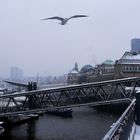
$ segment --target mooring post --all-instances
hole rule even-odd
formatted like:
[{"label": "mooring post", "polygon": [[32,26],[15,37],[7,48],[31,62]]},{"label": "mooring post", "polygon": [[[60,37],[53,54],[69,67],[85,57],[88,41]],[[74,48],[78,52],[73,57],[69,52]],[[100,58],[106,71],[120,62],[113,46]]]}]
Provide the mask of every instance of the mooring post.
[{"label": "mooring post", "polygon": [[[37,95],[31,95],[28,100],[28,104],[30,109],[33,109],[37,107],[36,96]],[[29,82],[28,85],[28,91],[30,91],[37,90],[37,86],[36,82]]]}]

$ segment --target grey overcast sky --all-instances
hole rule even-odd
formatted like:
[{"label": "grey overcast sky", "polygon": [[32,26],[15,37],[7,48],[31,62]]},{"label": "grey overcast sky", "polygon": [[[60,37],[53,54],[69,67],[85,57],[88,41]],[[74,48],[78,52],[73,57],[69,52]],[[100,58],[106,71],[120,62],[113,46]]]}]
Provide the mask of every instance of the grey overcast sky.
[{"label": "grey overcast sky", "polygon": [[[80,68],[86,64],[90,64],[94,66],[95,64],[100,63],[107,59],[115,60],[120,58],[125,51],[129,51],[131,46],[130,41],[133,38],[140,38],[140,0],[68,0],[1,0],[0,3],[0,68],[0,77],[8,77],[10,73],[10,66],[16,66],[22,69],[25,76],[35,76],[37,72],[41,75],[45,76],[50,75],[60,75],[68,73],[73,66],[76,61]],[[68,17],[76,14],[85,14],[89,16],[88,18],[83,18],[71,19],[66,26],[61,26],[57,20],[40,21],[41,19],[53,16],[57,16]]]}]

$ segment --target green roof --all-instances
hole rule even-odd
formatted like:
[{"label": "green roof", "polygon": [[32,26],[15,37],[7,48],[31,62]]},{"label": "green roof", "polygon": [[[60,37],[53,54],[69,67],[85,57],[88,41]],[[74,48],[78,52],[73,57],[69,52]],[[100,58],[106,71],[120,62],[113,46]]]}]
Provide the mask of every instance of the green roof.
[{"label": "green roof", "polygon": [[83,72],[85,72],[92,69],[94,68],[90,65],[86,65],[82,67],[80,71]]},{"label": "green roof", "polygon": [[110,60],[105,60],[102,64],[114,65],[114,61]]}]

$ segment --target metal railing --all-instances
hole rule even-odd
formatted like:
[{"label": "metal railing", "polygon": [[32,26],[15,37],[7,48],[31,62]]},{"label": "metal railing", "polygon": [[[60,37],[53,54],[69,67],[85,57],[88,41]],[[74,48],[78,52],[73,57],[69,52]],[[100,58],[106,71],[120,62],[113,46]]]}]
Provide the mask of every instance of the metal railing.
[{"label": "metal railing", "polygon": [[125,111],[117,121],[112,125],[110,130],[108,132],[104,137],[102,140],[128,140],[128,139],[130,136],[132,129],[134,121],[134,111],[135,103],[136,99],[133,99],[131,103]]}]

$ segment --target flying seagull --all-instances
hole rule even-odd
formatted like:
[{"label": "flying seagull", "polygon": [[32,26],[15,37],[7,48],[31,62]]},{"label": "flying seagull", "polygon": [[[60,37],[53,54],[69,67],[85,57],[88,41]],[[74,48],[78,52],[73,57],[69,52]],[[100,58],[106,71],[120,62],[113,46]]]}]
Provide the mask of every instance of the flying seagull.
[{"label": "flying seagull", "polygon": [[68,21],[69,20],[73,18],[84,17],[89,17],[86,15],[75,15],[68,18],[64,18],[60,17],[57,16],[43,19],[42,20],[55,19],[62,21],[60,23],[61,25],[65,25]]}]

